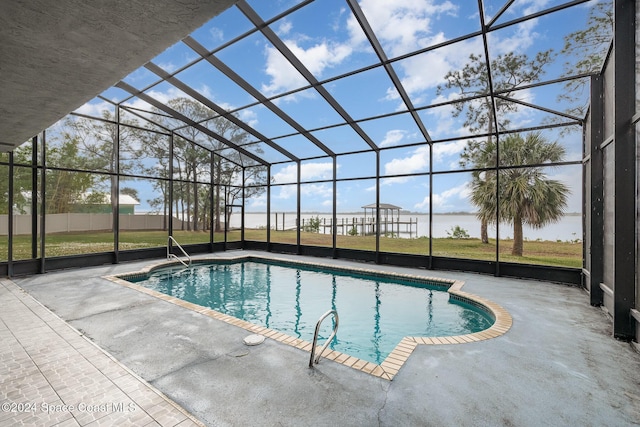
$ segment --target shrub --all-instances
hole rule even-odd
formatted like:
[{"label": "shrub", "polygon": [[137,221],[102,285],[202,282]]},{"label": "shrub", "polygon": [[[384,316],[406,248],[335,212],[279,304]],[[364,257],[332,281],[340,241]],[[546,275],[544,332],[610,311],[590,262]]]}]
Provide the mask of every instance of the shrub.
[{"label": "shrub", "polygon": [[448,238],[455,239],[466,239],[470,238],[470,237],[467,231],[463,228],[457,225],[455,227],[451,227],[451,230],[447,231],[446,230],[447,236]]},{"label": "shrub", "polygon": [[321,220],[318,215],[315,218],[313,217],[304,222],[304,225],[303,230],[306,232],[312,232],[319,233],[320,228]]}]

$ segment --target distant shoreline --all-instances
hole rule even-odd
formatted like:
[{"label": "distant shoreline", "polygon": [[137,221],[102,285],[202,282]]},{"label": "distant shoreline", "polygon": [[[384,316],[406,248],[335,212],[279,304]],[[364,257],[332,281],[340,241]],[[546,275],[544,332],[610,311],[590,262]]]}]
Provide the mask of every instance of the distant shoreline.
[{"label": "distant shoreline", "polygon": [[[401,237],[407,237],[411,238],[429,236],[436,238],[449,236],[456,227],[462,229],[471,237],[480,237],[481,224],[476,214],[468,212],[460,213],[435,213],[431,216],[427,213],[407,213],[401,212],[400,216],[394,215],[381,215],[382,232],[388,231]],[[523,224],[524,238],[530,240],[569,241],[575,241],[583,238],[582,214],[568,213],[558,222],[549,224],[542,228],[536,228]],[[295,229],[298,225],[298,215],[294,212],[272,212],[270,216],[263,212],[246,212],[244,225],[248,228],[265,228],[269,219],[271,228],[275,230],[282,230]],[[357,223],[360,228],[372,222],[375,216],[369,212],[365,213],[361,211],[348,213],[336,213],[337,220],[338,234],[343,234],[347,232],[347,228]],[[321,223],[321,232],[328,231],[333,218],[333,214],[324,212],[301,212],[300,219],[305,222],[318,216]],[[506,223],[489,225],[489,233],[495,235],[499,232],[501,238],[507,239],[513,236],[513,226]],[[241,227],[240,215],[233,215],[230,222],[235,227]]]},{"label": "distant shoreline", "polygon": [[[435,216],[454,215],[464,215],[475,216],[478,214],[471,212],[454,212],[438,213],[434,212],[433,215]],[[300,213],[303,215],[316,215],[331,216],[334,214],[331,212],[323,212],[309,211],[305,211]],[[400,215],[412,215],[425,216],[430,214],[427,212],[417,212],[401,211]],[[361,211],[356,211],[352,212],[337,212],[338,215],[361,215],[365,212]],[[292,214],[294,215],[298,212],[292,211],[272,211],[271,214]],[[262,214],[266,215],[268,213],[265,211],[245,211],[246,214]],[[564,213],[564,216],[582,216],[582,213],[574,212]]]}]

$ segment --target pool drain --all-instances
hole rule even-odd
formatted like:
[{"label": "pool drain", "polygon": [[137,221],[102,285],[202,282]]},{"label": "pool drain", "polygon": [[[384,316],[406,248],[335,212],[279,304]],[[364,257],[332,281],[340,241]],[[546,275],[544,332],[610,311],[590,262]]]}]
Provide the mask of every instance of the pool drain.
[{"label": "pool drain", "polygon": [[246,337],[245,337],[243,341],[245,345],[252,346],[258,345],[264,342],[265,338],[263,335],[255,334],[253,334]]}]

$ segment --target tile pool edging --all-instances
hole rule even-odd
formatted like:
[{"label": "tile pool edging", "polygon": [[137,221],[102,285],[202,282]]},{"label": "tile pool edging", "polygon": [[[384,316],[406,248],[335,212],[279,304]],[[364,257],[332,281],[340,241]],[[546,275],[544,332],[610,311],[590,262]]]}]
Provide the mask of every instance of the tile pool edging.
[{"label": "tile pool edging", "polygon": [[[412,281],[427,282],[436,286],[443,285],[452,298],[474,306],[485,311],[495,319],[492,326],[482,331],[464,335],[435,337],[404,337],[396,346],[380,365],[370,362],[333,350],[325,354],[321,357],[374,376],[388,380],[392,380],[418,345],[432,345],[461,344],[482,341],[501,336],[511,328],[513,320],[510,314],[501,306],[480,296],[462,291],[463,281],[389,272],[381,272],[376,270],[336,266],[317,262],[296,261],[274,257],[265,257],[253,255],[245,255],[223,258],[199,258],[192,263],[226,262],[225,263],[256,260],[267,262],[276,262],[294,266],[303,266],[359,273],[381,277],[389,277]],[[145,287],[128,281],[122,278],[145,277],[155,269],[180,264],[175,261],[168,261],[148,265],[135,272],[106,276],[102,278],[118,284],[215,319],[263,336],[307,352],[311,351],[312,343],[269,328],[253,324],[249,322]]]}]

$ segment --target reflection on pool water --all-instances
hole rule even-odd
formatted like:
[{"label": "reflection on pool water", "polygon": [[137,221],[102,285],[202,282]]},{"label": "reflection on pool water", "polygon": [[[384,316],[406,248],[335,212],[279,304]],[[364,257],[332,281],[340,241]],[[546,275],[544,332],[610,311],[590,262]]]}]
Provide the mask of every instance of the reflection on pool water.
[{"label": "reflection on pool water", "polygon": [[[311,342],[318,318],[329,309],[336,309],[340,318],[339,330],[330,348],[379,365],[405,336],[429,337],[462,335],[488,329],[494,321],[485,311],[450,298],[446,290],[449,284],[400,278],[300,265],[251,260],[247,261],[197,263],[188,268],[178,267],[165,267],[154,270],[146,277],[126,278],[131,282],[215,310],[219,312]],[[327,320],[322,327],[319,342],[330,335],[333,325]]]}]

